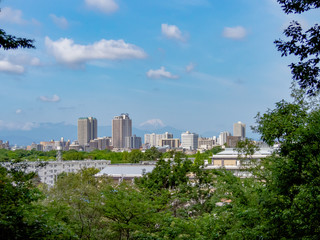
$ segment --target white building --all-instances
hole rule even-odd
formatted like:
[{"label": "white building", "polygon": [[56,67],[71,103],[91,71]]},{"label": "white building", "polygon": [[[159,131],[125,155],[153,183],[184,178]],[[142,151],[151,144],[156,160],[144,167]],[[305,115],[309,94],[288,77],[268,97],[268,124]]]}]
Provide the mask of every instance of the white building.
[{"label": "white building", "polygon": [[148,144],[150,147],[157,146],[161,146],[161,140],[164,139],[172,139],[174,134],[166,132],[163,134],[154,134],[156,133],[149,134],[145,134],[144,137],[144,144]]},{"label": "white building", "polygon": [[[58,161],[36,162],[27,161],[29,162],[23,162],[23,164],[28,164],[27,173],[32,171],[37,172],[41,182],[53,187],[55,180],[56,182],[57,176],[61,173],[66,173],[77,172],[84,168],[96,168],[100,170],[104,169],[108,164],[112,164],[110,160],[73,160],[69,161]],[[11,162],[5,162],[1,164],[9,169]],[[46,164],[42,168],[38,165],[42,163]]]},{"label": "white building", "polygon": [[181,134],[181,147],[184,149],[190,150],[194,150],[198,148],[198,134],[194,133],[189,133],[191,132],[187,131],[186,132]]},{"label": "white building", "polygon": [[227,136],[231,136],[231,133],[226,131],[225,132],[221,132],[219,135],[218,142],[218,144],[222,146],[223,145],[227,142]]}]

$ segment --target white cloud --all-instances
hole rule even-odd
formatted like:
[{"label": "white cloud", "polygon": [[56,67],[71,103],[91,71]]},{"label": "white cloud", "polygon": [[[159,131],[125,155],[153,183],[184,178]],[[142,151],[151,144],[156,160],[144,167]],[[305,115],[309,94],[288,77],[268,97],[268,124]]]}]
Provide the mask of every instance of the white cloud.
[{"label": "white cloud", "polygon": [[24,73],[25,70],[23,66],[15,64],[11,62],[6,59],[2,59],[1,61],[0,59],[0,72],[11,73],[18,74],[20,74]]},{"label": "white cloud", "polygon": [[146,74],[147,74],[147,77],[152,78],[158,79],[159,78],[163,78],[176,79],[180,77],[178,75],[174,75],[171,73],[167,71],[164,70],[166,69],[162,66],[160,69],[154,70],[150,69]]},{"label": "white cloud", "polygon": [[5,7],[1,9],[0,14],[0,20],[2,20],[8,22],[19,24],[22,24],[26,22],[26,21],[22,19],[22,11],[20,10],[11,9],[10,7]]},{"label": "white cloud", "polygon": [[186,72],[189,73],[193,71],[195,66],[193,63],[189,63],[186,67]]},{"label": "white cloud", "polygon": [[14,122],[5,122],[1,120],[0,121],[0,130],[21,130],[26,131],[30,130],[39,126],[38,124],[31,122],[20,123]]},{"label": "white cloud", "polygon": [[16,114],[21,114],[22,112],[22,110],[21,109],[17,109],[16,112]]},{"label": "white cloud", "polygon": [[56,15],[52,14],[50,14],[50,17],[55,24],[60,28],[64,29],[68,28],[69,23],[68,22],[65,17],[61,16],[62,17],[57,17]]},{"label": "white cloud", "polygon": [[52,95],[54,96],[50,98],[51,97],[41,96],[40,95],[39,99],[44,102],[58,102],[60,101],[60,97],[56,95]]},{"label": "white cloud", "polygon": [[229,38],[237,40],[243,39],[247,34],[247,32],[245,28],[241,26],[238,26],[234,27],[225,27],[223,32],[223,36],[226,38]]},{"label": "white cloud", "polygon": [[164,127],[165,125],[162,120],[158,119],[151,119],[149,120],[148,120],[144,122],[139,125],[141,127],[147,126],[160,127]]},{"label": "white cloud", "polygon": [[73,40],[66,38],[62,38],[56,41],[52,41],[49,37],[45,37],[45,43],[47,48],[53,55],[58,62],[69,64],[80,64],[90,60],[96,60],[107,59],[112,60],[123,59],[144,58],[148,55],[140,48],[132,44],[126,43],[122,40],[107,40],[103,39],[90,45],[85,45],[75,44]]},{"label": "white cloud", "polygon": [[185,37],[183,37],[181,32],[178,27],[174,25],[162,24],[161,25],[161,30],[163,35],[170,39],[173,39],[181,41],[185,41]]},{"label": "white cloud", "polygon": [[117,4],[114,0],[85,0],[85,3],[91,8],[93,8],[108,14],[114,12],[119,8]]}]

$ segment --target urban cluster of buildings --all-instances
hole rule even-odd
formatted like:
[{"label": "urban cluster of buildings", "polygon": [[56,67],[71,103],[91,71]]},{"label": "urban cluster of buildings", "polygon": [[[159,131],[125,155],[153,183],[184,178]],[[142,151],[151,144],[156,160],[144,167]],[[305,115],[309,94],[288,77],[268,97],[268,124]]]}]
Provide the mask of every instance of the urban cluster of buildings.
[{"label": "urban cluster of buildings", "polygon": [[216,145],[226,145],[229,147],[235,147],[238,141],[245,139],[246,125],[240,122],[235,123],[233,127],[233,135],[228,132],[224,132],[220,133],[219,137],[206,138],[200,137],[198,134],[187,131],[181,134],[181,138],[174,138],[172,133],[167,132],[160,134],[153,133],[144,135],[144,142],[142,145],[142,138],[132,134],[132,120],[126,112],[122,114],[114,117],[112,121],[112,136],[110,137],[97,138],[97,119],[92,117],[78,119],[78,140],[69,146],[70,149],[73,149],[89,151],[95,149],[113,149],[114,151],[118,151],[134,149],[147,149],[152,147],[156,147],[160,150],[177,149],[188,151],[205,150],[210,149]]},{"label": "urban cluster of buildings", "polygon": [[[43,141],[38,144],[34,143],[27,147],[27,151],[34,149],[39,151],[62,150],[68,151],[72,149],[80,151],[91,151],[95,149],[103,150],[108,149],[115,151],[129,151],[132,149],[139,149],[143,150],[155,147],[164,152],[173,149],[192,153],[196,151],[202,151],[210,149],[218,145],[230,147],[235,147],[238,141],[246,139],[246,125],[241,122],[234,123],[233,128],[233,135],[229,132],[221,132],[218,137],[214,136],[210,138],[199,137],[198,133],[194,133],[187,131],[182,133],[179,138],[174,138],[173,134],[168,132],[161,134],[152,133],[144,135],[144,141],[138,136],[132,134],[132,120],[126,112],[112,118],[112,136],[106,137],[98,137],[98,122],[96,118],[92,117],[82,117],[78,119],[78,139],[71,143],[71,140],[65,141],[63,137],[58,141],[51,140],[47,142]],[[0,139],[0,149],[5,148],[9,149],[9,142],[3,143]]]}]

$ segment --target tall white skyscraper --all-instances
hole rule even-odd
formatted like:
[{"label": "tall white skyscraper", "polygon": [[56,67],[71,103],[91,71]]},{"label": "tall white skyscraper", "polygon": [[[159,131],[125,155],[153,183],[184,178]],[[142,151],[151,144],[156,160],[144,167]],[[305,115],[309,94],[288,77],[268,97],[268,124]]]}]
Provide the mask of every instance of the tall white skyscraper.
[{"label": "tall white skyscraper", "polygon": [[244,140],[246,136],[245,131],[246,133],[246,125],[243,123],[239,121],[239,122],[233,124],[233,136],[237,136],[241,137],[241,140]]},{"label": "tall white skyscraper", "polygon": [[220,146],[221,144],[221,146],[225,144],[227,141],[227,136],[231,136],[231,133],[226,131],[225,132],[221,132],[219,135],[218,142]]},{"label": "tall white skyscraper", "polygon": [[114,148],[125,148],[125,137],[131,137],[132,135],[132,121],[129,117],[129,114],[125,113],[127,114],[122,114],[119,116],[115,116],[112,121],[112,143]]},{"label": "tall white skyscraper", "polygon": [[198,134],[194,133],[189,133],[191,132],[187,131],[186,132],[181,134],[181,146],[182,148],[190,150],[194,150],[198,148]]},{"label": "tall white skyscraper", "polygon": [[84,117],[78,119],[78,139],[79,145],[83,146],[88,144],[90,141],[97,138],[97,119],[92,117],[87,117],[89,118]]}]

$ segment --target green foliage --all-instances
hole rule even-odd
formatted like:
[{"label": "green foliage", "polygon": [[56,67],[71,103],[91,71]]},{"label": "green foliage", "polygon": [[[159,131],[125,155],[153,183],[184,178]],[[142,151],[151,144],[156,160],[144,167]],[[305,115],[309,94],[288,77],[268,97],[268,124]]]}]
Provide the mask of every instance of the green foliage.
[{"label": "green foliage", "polygon": [[144,155],[141,151],[137,149],[133,149],[129,154],[128,152],[127,160],[128,162],[133,163],[138,163],[144,159]]},{"label": "green foliage", "polygon": [[144,160],[149,161],[155,161],[161,158],[162,157],[162,153],[158,151],[156,147],[152,146],[154,147],[150,147],[152,148],[146,150],[144,156]]},{"label": "green foliage", "polygon": [[88,168],[76,173],[71,173],[60,175],[54,187],[47,192],[47,197],[43,203],[44,206],[54,215],[57,222],[61,222],[68,226],[69,229],[77,239],[105,239],[109,238],[109,232],[104,229],[108,227],[108,222],[104,219],[103,208],[103,199],[100,188],[105,182],[104,180],[95,178],[94,175],[100,171],[92,168]]},{"label": "green foliage", "polygon": [[35,175],[34,173],[25,173],[26,165],[16,163],[9,169],[0,166],[0,239],[64,239],[68,238],[71,239],[72,235],[67,231],[63,224],[56,223],[52,220],[52,216],[37,202],[45,196],[31,183]]},{"label": "green foliage", "polygon": [[[316,24],[305,32],[297,21],[292,21],[288,28],[284,30],[285,36],[290,39],[289,41],[277,40],[275,42],[277,48],[282,54],[282,56],[294,55],[298,57],[300,61],[297,63],[293,63],[289,65],[292,71],[293,79],[298,82],[301,88],[307,90],[307,94],[314,95],[319,91],[320,87],[320,67],[319,69],[320,60],[319,56],[320,52],[320,26]],[[313,8],[320,8],[320,3],[318,0],[304,0],[300,1],[294,0],[278,0],[286,13],[301,13],[309,10]]]},{"label": "green foliage", "polygon": [[0,48],[2,48],[5,50],[21,48],[35,48],[35,46],[33,44],[34,40],[32,40],[24,38],[19,38],[12,35],[6,34],[6,32],[2,29],[0,29]]}]

